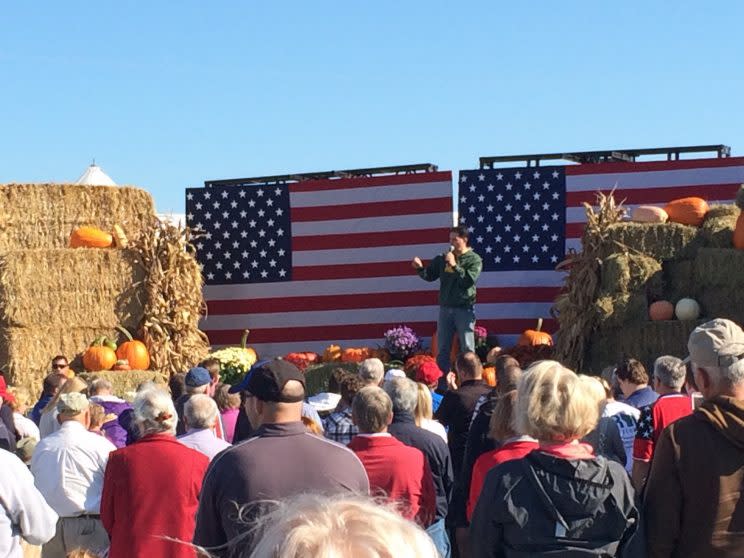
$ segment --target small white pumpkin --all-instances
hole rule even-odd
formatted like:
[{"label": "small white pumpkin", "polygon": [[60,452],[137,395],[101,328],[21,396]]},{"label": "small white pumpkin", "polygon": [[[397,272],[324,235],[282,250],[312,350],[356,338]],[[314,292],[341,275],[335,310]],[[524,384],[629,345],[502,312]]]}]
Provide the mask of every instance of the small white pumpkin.
[{"label": "small white pumpkin", "polygon": [[658,207],[647,205],[642,205],[633,209],[631,219],[631,221],[649,223],[665,223],[668,219],[668,213],[663,209]]},{"label": "small white pumpkin", "polygon": [[683,298],[678,301],[675,308],[675,314],[678,319],[684,321],[696,320],[700,315],[700,306],[694,299],[688,298]]}]

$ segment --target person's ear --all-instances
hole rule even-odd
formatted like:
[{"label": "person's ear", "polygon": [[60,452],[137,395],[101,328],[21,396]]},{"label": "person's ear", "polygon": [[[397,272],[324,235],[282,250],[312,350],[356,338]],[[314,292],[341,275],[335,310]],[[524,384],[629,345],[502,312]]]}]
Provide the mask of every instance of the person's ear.
[{"label": "person's ear", "polygon": [[393,420],[393,412],[391,411],[387,418],[386,423],[387,426],[390,426]]},{"label": "person's ear", "polygon": [[709,391],[712,387],[712,379],[709,373],[703,368],[695,367],[693,371],[695,382],[700,392]]}]

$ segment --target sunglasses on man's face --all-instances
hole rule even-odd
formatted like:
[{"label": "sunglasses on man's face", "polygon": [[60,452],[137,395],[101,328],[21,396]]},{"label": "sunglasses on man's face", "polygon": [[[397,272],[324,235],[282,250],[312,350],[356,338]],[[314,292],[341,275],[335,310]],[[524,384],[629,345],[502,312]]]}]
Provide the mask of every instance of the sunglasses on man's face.
[{"label": "sunglasses on man's face", "polygon": [[58,363],[56,364],[52,364],[52,368],[55,369],[63,369],[68,367],[68,364],[66,363],[64,364]]}]

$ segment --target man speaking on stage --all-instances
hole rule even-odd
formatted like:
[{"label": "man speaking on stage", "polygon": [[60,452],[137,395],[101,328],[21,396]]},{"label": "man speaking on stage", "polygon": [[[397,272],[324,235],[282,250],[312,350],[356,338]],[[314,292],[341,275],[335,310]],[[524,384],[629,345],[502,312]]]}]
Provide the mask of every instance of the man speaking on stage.
[{"label": "man speaking on stage", "polygon": [[468,245],[468,231],[466,227],[460,226],[451,229],[449,237],[450,243],[450,250],[434,258],[426,267],[418,256],[413,259],[412,265],[420,277],[430,282],[440,279],[439,303],[440,307],[437,330],[438,353],[436,357],[438,366],[446,375],[451,369],[450,354],[453,336],[457,332],[461,352],[474,351],[475,347],[474,333],[475,321],[474,305],[476,297],[476,282],[482,270],[482,259]]}]

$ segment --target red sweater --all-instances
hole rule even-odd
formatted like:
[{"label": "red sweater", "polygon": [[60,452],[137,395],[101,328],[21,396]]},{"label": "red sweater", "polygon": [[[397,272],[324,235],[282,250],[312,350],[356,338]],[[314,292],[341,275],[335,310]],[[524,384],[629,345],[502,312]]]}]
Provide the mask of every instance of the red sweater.
[{"label": "red sweater", "polygon": [[405,445],[394,437],[389,436],[355,436],[348,446],[360,459],[368,475],[370,484],[370,493],[374,496],[382,492],[388,501],[402,504],[401,513],[408,519],[414,519],[424,526],[431,525],[435,516],[435,497],[433,480],[427,460],[421,450]]},{"label": "red sweater", "polygon": [[[172,436],[164,434],[148,435],[131,445],[111,453],[106,467],[101,504],[101,520],[111,539],[109,558],[139,557],[178,558],[194,558],[196,554],[189,544],[193,536],[199,494],[209,459],[203,454],[183,445]],[[182,540],[185,544],[163,540],[162,535]]]},{"label": "red sweater", "polygon": [[504,445],[492,451],[482,454],[476,461],[473,467],[472,478],[470,488],[470,492],[467,505],[467,519],[471,519],[476,505],[484,484],[487,473],[494,467],[500,464],[511,460],[523,458],[532,451],[538,448],[538,442],[531,440],[515,440]]}]

